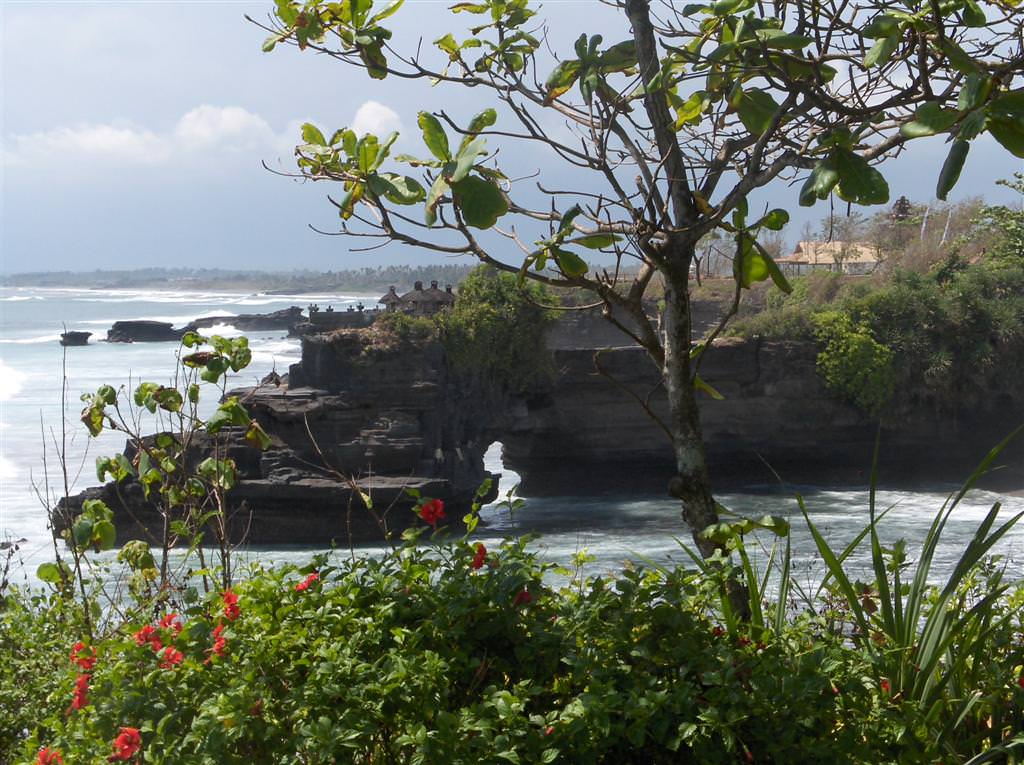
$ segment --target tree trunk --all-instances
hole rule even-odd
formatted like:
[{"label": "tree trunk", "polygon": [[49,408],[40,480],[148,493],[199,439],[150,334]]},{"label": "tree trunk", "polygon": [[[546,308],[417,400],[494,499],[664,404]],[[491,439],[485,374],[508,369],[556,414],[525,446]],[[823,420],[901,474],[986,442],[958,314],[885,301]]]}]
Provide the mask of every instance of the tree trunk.
[{"label": "tree trunk", "polygon": [[670,414],[668,425],[672,438],[676,471],[669,488],[671,494],[681,500],[683,516],[701,553],[708,558],[717,546],[701,536],[703,530],[719,521],[712,493],[690,362],[691,324],[688,284],[688,268],[681,268],[691,260],[685,253],[678,253],[672,270],[664,274],[666,307],[663,323],[664,362],[662,372],[666,390]]}]

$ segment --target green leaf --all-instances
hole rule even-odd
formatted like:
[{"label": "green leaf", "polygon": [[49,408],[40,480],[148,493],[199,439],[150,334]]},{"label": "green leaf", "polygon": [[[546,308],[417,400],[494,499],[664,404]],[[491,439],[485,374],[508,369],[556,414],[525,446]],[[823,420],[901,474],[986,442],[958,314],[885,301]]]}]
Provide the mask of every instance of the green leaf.
[{"label": "green leaf", "polygon": [[789,213],[785,210],[780,208],[775,208],[770,211],[757,222],[754,226],[760,226],[775,231],[780,231],[787,225],[790,219]]},{"label": "green leaf", "polygon": [[492,108],[487,108],[475,115],[472,119],[467,129],[467,134],[463,139],[460,145],[459,151],[460,155],[467,145],[483,130],[495,124],[497,117],[496,111]]},{"label": "green leaf", "polygon": [[754,245],[754,241],[750,235],[745,233],[740,233],[737,238],[737,252],[733,262],[733,269],[734,277],[743,288],[750,288],[753,283],[765,280],[770,276],[766,260],[761,256]]},{"label": "green leaf", "polygon": [[884,65],[891,57],[896,50],[900,42],[901,38],[900,34],[897,32],[875,40],[876,41],[864,58],[863,65],[867,68]]},{"label": "green leaf", "polygon": [[944,36],[939,42],[939,48],[945,57],[954,68],[961,73],[968,74],[978,73],[979,69],[977,63],[955,42],[950,40],[948,36]]},{"label": "green leaf", "polygon": [[424,141],[431,153],[438,159],[444,161],[451,161],[451,155],[447,135],[439,120],[430,113],[420,111],[418,118],[418,124],[422,131]]},{"label": "green leaf", "polygon": [[425,214],[425,221],[428,226],[433,226],[437,219],[437,207],[441,199],[448,191],[450,187],[443,175],[438,175],[426,197]]},{"label": "green leaf", "polygon": [[545,93],[544,104],[548,105],[571,88],[579,74],[582,63],[578,60],[569,60],[560,62],[546,80],[545,85]]},{"label": "green leaf", "polygon": [[699,123],[702,114],[709,102],[706,91],[701,90],[690,95],[687,100],[676,108],[676,117],[674,128],[677,131],[687,124],[693,125]]},{"label": "green leaf", "polygon": [[317,127],[310,123],[304,123],[301,128],[302,137],[305,143],[310,144],[314,144],[320,146],[325,146],[326,142],[322,133]]},{"label": "green leaf", "polygon": [[756,30],[755,35],[766,47],[777,49],[794,49],[799,50],[811,44],[814,40],[809,37],[787,33],[780,29],[768,28]]},{"label": "green leaf", "polygon": [[372,169],[377,159],[378,153],[380,149],[377,137],[373,135],[365,135],[358,141],[356,149],[358,167],[364,173],[369,173]]},{"label": "green leaf", "polygon": [[957,131],[957,138],[968,141],[975,138],[985,129],[987,122],[987,115],[985,111],[980,109],[971,112],[962,120]]},{"label": "green leaf", "polygon": [[735,107],[743,125],[752,133],[759,136],[767,131],[779,107],[770,94],[759,89],[742,90],[742,94]]},{"label": "green leaf", "polygon": [[116,545],[116,530],[114,524],[106,520],[100,520],[93,527],[92,543],[101,551],[110,550]]},{"label": "green leaf", "polygon": [[508,201],[495,182],[471,175],[452,185],[456,204],[459,208],[467,224],[477,229],[488,229],[496,224],[497,219],[508,212]]},{"label": "green leaf", "polygon": [[252,421],[249,426],[245,435],[245,440],[255,447],[261,450],[265,450],[270,447],[272,442],[269,436],[264,430],[256,421]]},{"label": "green leaf", "polygon": [[699,375],[695,375],[693,381],[694,389],[705,393],[715,400],[724,400],[724,396],[712,386],[702,379]]},{"label": "green leaf", "polygon": [[593,250],[598,250],[612,246],[616,241],[621,241],[622,237],[615,234],[598,233],[585,235],[568,241],[565,243],[577,245]]},{"label": "green leaf", "polygon": [[839,181],[836,187],[837,194],[845,201],[863,205],[884,204],[889,200],[889,186],[878,170],[870,166],[866,159],[846,149],[836,149],[834,153],[836,169],[839,175]]},{"label": "green leaf", "polygon": [[93,523],[89,519],[79,516],[72,526],[72,538],[76,546],[80,548],[88,546],[92,538],[93,532]]},{"label": "green leaf", "polygon": [[992,78],[977,73],[973,73],[968,75],[958,97],[957,107],[959,111],[966,112],[983,104],[991,91],[992,84]]},{"label": "green leaf", "polygon": [[462,146],[454,162],[446,164],[446,170],[451,169],[450,174],[446,173],[449,183],[457,183],[467,177],[480,155],[485,154],[486,141],[482,138],[476,138]]},{"label": "green leaf", "polygon": [[396,204],[405,205],[416,204],[425,198],[426,192],[422,185],[415,179],[410,177],[391,173],[381,173],[370,177],[369,186],[376,195],[381,196]]},{"label": "green leaf", "polygon": [[1019,158],[1024,158],[1024,132],[1017,123],[993,119],[989,121],[988,132],[1006,149]]},{"label": "green leaf", "polygon": [[573,252],[557,247],[553,247],[550,251],[562,273],[569,278],[576,278],[584,276],[589,269],[588,263]]},{"label": "green leaf", "polygon": [[610,47],[601,54],[598,59],[598,65],[604,72],[621,72],[636,66],[637,62],[635,40],[626,40]]},{"label": "green leaf", "polygon": [[386,19],[391,16],[399,10],[403,4],[404,0],[391,0],[383,9],[371,17],[366,24],[368,26],[376,25],[377,23]]},{"label": "green leaf", "polygon": [[948,130],[959,119],[957,111],[943,108],[938,103],[930,102],[921,106],[916,112],[912,120],[903,124],[900,128],[900,132],[904,137],[912,139],[934,135]]},{"label": "green leaf", "polygon": [[936,195],[938,199],[945,201],[949,192],[954,186],[959,178],[971,145],[965,140],[954,140],[940,173],[936,189]]},{"label": "green leaf", "polygon": [[51,584],[58,585],[71,578],[71,568],[61,560],[60,563],[48,562],[39,565],[36,571],[36,575],[40,581]]},{"label": "green leaf", "polygon": [[965,0],[963,11],[963,19],[965,24],[969,27],[984,27],[988,22],[984,12],[974,0]]}]

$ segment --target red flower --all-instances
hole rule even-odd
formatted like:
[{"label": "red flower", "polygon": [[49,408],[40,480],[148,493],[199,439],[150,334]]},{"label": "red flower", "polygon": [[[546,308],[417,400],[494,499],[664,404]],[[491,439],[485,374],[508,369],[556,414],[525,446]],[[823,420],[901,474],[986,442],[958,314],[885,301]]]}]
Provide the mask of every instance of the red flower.
[{"label": "red flower", "polygon": [[722,637],[726,632],[724,628],[719,625],[715,625],[712,630],[713,637]]},{"label": "red flower", "polygon": [[295,591],[301,592],[306,590],[315,582],[319,579],[319,574],[316,572],[312,572],[301,582],[300,582],[294,586]]},{"label": "red flower", "polygon": [[216,627],[213,631],[214,642],[211,650],[213,654],[217,655],[219,657],[223,656],[226,650],[227,643],[227,639],[222,636],[224,625],[222,624]]},{"label": "red flower", "polygon": [[88,704],[87,694],[89,689],[90,674],[81,674],[76,678],[75,685],[75,689],[73,695],[71,706],[71,710],[80,710]]},{"label": "red flower", "polygon": [[524,589],[518,592],[517,592],[512,601],[513,606],[525,605],[531,603],[533,599],[533,597],[528,590]]},{"label": "red flower", "polygon": [[154,652],[158,652],[162,649],[163,645],[156,628],[151,625],[146,625],[133,634],[137,645],[141,647],[148,644]]},{"label": "red flower", "polygon": [[1022,675],[1018,680],[1018,684],[1020,687],[1024,688],[1024,675]]},{"label": "red flower", "polygon": [[237,604],[238,600],[238,596],[230,589],[226,589],[223,594],[224,610],[225,617],[230,621],[235,620],[240,614],[240,610]]},{"label": "red flower", "polygon": [[888,680],[883,678],[880,682],[880,687],[883,693],[889,694],[891,690],[891,686]]},{"label": "red flower", "polygon": [[74,645],[70,654],[70,661],[84,671],[91,671],[97,662],[95,649],[87,647],[81,640]]},{"label": "red flower", "polygon": [[427,523],[433,526],[445,518],[444,505],[443,501],[438,499],[433,499],[423,504],[419,509],[419,516]]},{"label": "red flower", "polygon": [[39,751],[36,763],[36,765],[63,765],[63,760],[61,755],[58,750],[52,750],[47,747],[44,747]]},{"label": "red flower", "polygon": [[184,657],[183,653],[172,646],[168,646],[163,649],[162,656],[159,666],[165,669],[172,669],[183,661]]},{"label": "red flower", "polygon": [[160,619],[159,626],[164,629],[172,629],[177,636],[182,630],[182,624],[176,613],[169,613]]},{"label": "red flower", "polygon": [[108,762],[129,761],[137,754],[141,747],[141,737],[138,729],[131,727],[122,727],[119,734],[113,743],[113,754],[108,758]]},{"label": "red flower", "polygon": [[555,730],[556,729],[552,726],[547,726],[545,729],[544,734],[545,736],[549,736],[553,734]]},{"label": "red flower", "polygon": [[477,543],[475,547],[475,553],[471,565],[474,570],[478,570],[483,567],[486,559],[487,551],[486,547],[481,543]]}]

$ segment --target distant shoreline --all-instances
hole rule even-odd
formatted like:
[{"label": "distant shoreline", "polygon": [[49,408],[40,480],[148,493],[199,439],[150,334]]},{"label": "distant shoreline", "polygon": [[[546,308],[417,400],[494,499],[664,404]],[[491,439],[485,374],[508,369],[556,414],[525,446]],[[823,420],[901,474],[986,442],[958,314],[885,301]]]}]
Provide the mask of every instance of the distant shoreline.
[{"label": "distant shoreline", "polygon": [[417,281],[456,285],[466,277],[473,266],[466,265],[413,266],[394,266],[323,272],[301,271],[251,271],[216,269],[174,269],[152,268],[128,270],[33,272],[0,275],[0,286],[8,288],[71,288],[89,290],[120,290],[157,289],[163,291],[210,291],[260,293],[271,296],[340,293],[356,297],[384,295],[392,285],[400,291],[411,289]]}]

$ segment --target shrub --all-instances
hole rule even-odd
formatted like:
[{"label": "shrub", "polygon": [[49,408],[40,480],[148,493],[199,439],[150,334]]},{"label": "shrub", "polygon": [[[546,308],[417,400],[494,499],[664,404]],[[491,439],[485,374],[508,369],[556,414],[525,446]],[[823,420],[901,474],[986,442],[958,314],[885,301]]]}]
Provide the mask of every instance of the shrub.
[{"label": "shrub", "polygon": [[456,303],[451,310],[440,315],[441,336],[453,368],[465,374],[476,375],[500,385],[513,393],[523,393],[547,383],[553,371],[550,358],[545,345],[545,334],[553,318],[552,312],[542,306],[555,304],[557,300],[541,285],[534,282],[523,283],[514,275],[483,265],[473,271],[460,286]]},{"label": "shrub", "polygon": [[877,415],[892,396],[894,388],[893,352],[887,347],[878,343],[866,325],[855,325],[846,314],[827,310],[813,316],[815,334],[822,348],[817,357],[816,368],[828,388],[840,394],[868,413]]}]

